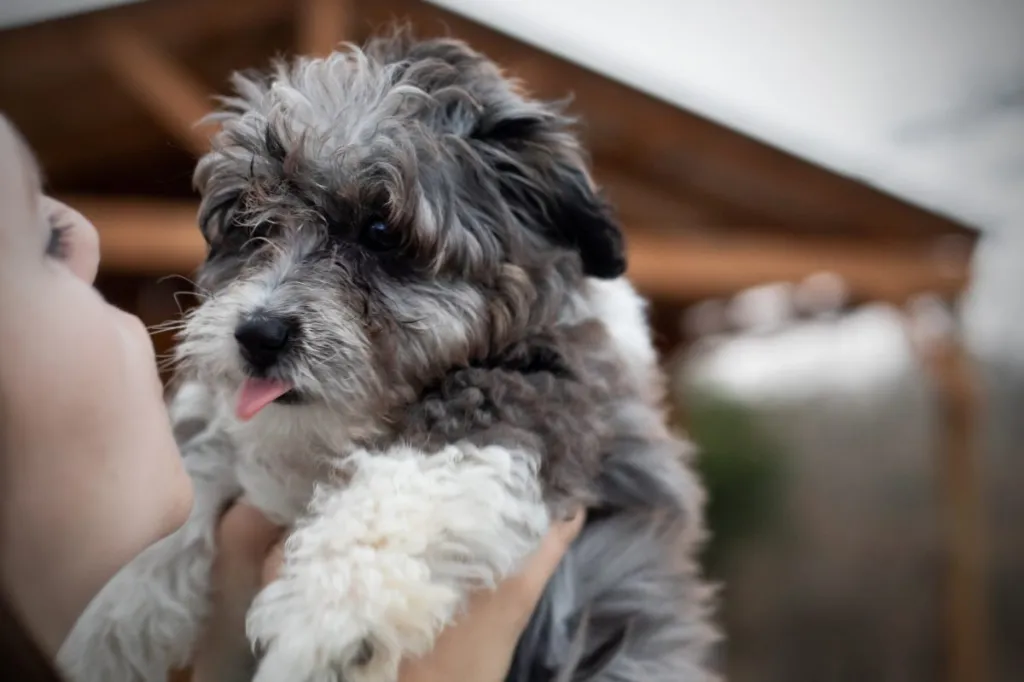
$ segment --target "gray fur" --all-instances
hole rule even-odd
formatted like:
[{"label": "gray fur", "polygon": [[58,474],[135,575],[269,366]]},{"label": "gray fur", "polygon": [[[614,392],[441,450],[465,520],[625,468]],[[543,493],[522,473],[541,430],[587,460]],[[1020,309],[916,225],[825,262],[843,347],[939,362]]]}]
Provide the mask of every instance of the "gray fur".
[{"label": "gray fur", "polygon": [[[666,438],[660,444],[636,433],[617,437],[600,476],[602,505],[562,562],[522,639],[507,682],[561,682],[570,680],[598,682],[710,680],[708,648],[715,636],[708,623],[709,588],[702,584],[691,554],[699,527],[693,523],[695,510],[687,504],[700,497],[692,479],[672,464],[678,455],[677,444]],[[574,630],[586,628],[587,638],[579,654],[571,655]]]},{"label": "gray fur", "polygon": [[[685,463],[686,447],[667,432],[647,386],[637,386],[606,329],[589,316],[582,296],[587,278],[617,278],[625,267],[621,231],[591,180],[570,119],[553,106],[524,97],[493,63],[456,40],[415,41],[397,34],[321,59],[278,64],[271,73],[235,77],[236,96],[225,100],[214,150],[201,160],[194,177],[202,198],[200,222],[211,251],[198,279],[208,298],[188,319],[179,350],[183,372],[212,386],[231,387],[251,373],[226,334],[240,318],[258,311],[298,321],[298,339],[267,376],[294,381],[300,404],[284,406],[315,452],[329,453],[340,429],[347,443],[379,452],[400,443],[429,449],[457,441],[525,448],[540,454],[541,484],[549,507],[559,512],[578,502],[591,508],[591,519],[551,584],[519,648],[509,682],[676,682],[709,679],[708,596],[693,559],[702,536],[701,491]],[[377,220],[386,224],[393,249],[382,249],[365,230]]]}]

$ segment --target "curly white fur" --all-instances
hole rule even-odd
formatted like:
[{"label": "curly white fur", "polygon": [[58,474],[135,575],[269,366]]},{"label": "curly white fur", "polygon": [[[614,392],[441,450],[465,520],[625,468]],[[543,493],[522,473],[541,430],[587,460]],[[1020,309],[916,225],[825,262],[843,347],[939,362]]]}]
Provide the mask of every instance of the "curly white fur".
[{"label": "curly white fur", "polygon": [[356,452],[348,459],[356,474],[343,489],[318,488],[307,517],[288,539],[283,574],[259,595],[248,616],[249,639],[265,648],[256,682],[292,679],[322,682],[377,682],[396,679],[401,658],[428,653],[441,629],[453,620],[470,589],[492,586],[515,570],[546,530],[548,519],[537,481],[535,455],[494,446],[481,448],[460,443],[429,454],[400,446],[383,453]]}]

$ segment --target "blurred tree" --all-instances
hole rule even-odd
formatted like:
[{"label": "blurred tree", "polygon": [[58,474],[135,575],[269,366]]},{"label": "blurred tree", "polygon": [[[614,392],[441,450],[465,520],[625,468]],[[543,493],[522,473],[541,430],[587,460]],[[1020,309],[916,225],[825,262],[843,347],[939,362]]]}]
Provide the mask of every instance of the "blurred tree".
[{"label": "blurred tree", "polygon": [[706,518],[711,535],[702,558],[711,575],[719,575],[730,552],[741,540],[768,528],[777,519],[781,506],[781,488],[784,478],[784,454],[782,449],[757,426],[755,413],[737,401],[703,390],[691,390],[687,396],[687,430],[698,447],[697,468],[707,492]]}]

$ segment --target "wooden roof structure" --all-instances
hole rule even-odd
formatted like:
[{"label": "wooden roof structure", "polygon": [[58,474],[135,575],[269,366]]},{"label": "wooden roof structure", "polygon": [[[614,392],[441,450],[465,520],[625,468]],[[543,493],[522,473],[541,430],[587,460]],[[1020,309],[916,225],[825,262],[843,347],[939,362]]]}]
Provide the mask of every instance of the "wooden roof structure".
[{"label": "wooden roof structure", "polygon": [[0,105],[40,156],[52,192],[72,200],[101,228],[106,270],[158,274],[190,272],[203,256],[203,246],[194,227],[195,199],[189,187],[193,158],[204,150],[207,132],[193,125],[211,106],[211,95],[224,92],[232,70],[262,66],[277,55],[325,53],[344,39],[359,42],[376,29],[397,21],[409,22],[419,35],[451,34],[465,39],[520,77],[534,94],[546,98],[573,97],[572,111],[580,116],[598,182],[604,185],[627,226],[631,279],[651,298],[681,304],[732,293],[771,281],[796,281],[825,270],[842,276],[856,299],[899,302],[924,291],[955,299],[967,281],[975,231],[849,178],[838,175],[456,15],[418,0],[246,0],[152,0],[0,32]]}]

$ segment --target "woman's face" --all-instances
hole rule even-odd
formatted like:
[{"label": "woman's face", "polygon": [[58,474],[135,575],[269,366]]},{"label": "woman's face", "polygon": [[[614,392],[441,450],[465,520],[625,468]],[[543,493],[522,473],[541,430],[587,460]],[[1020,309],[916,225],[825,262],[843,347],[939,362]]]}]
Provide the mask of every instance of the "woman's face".
[{"label": "woman's face", "polygon": [[[84,583],[67,589],[93,593],[124,564],[151,543],[177,528],[186,519],[191,502],[191,487],[172,436],[149,336],[139,320],[109,305],[91,285],[98,269],[99,245],[95,228],[75,210],[42,195],[38,171],[26,147],[9,124],[0,116],[0,485],[0,556],[4,579],[15,598],[34,599],[29,582],[67,580],[66,572],[75,569],[71,581]],[[57,587],[50,589],[50,602],[87,601],[93,594],[60,595]],[[81,604],[21,604],[24,610],[85,607]],[[52,633],[36,633],[52,640]]]}]

